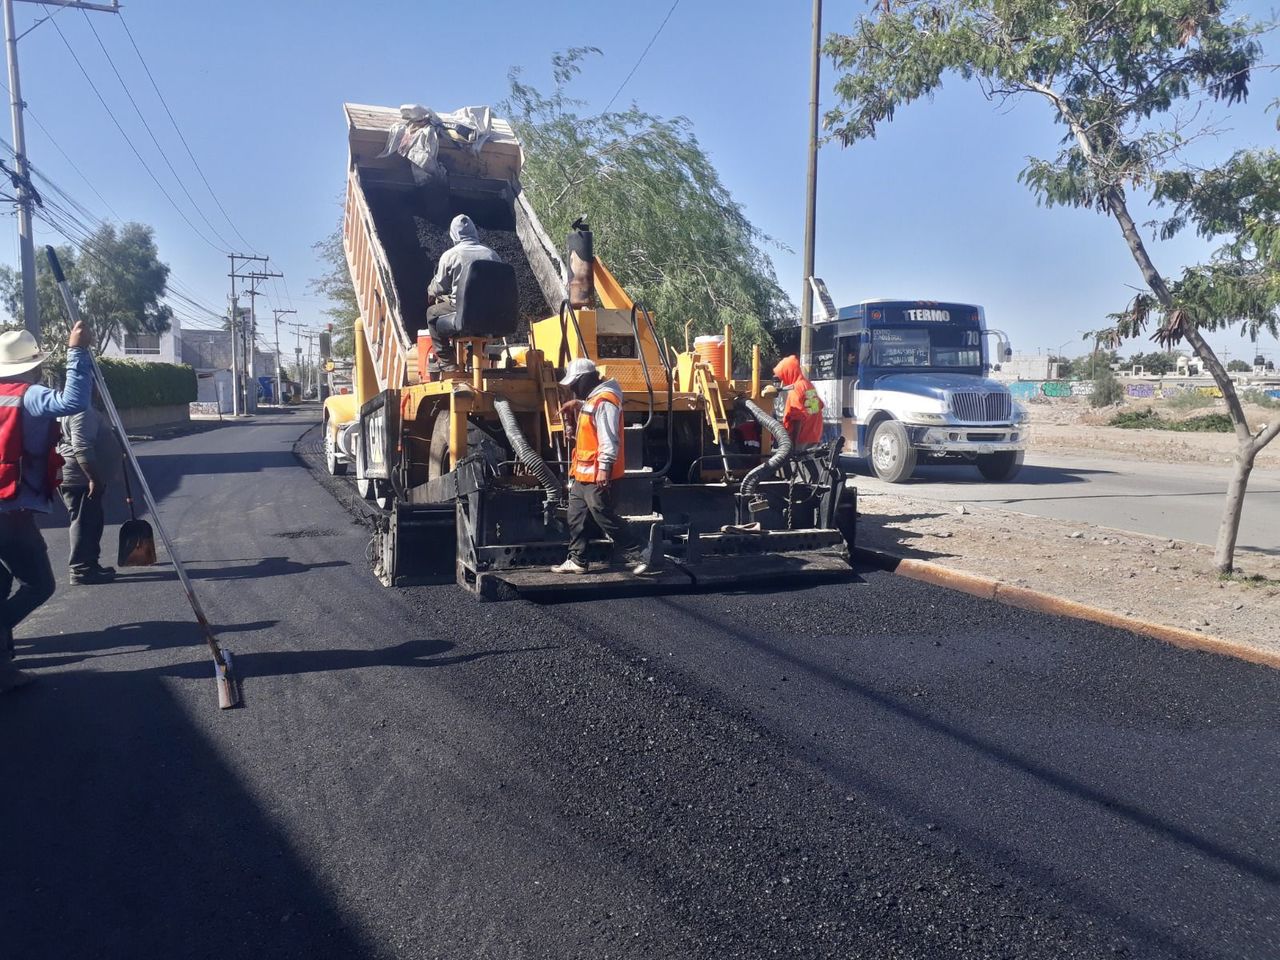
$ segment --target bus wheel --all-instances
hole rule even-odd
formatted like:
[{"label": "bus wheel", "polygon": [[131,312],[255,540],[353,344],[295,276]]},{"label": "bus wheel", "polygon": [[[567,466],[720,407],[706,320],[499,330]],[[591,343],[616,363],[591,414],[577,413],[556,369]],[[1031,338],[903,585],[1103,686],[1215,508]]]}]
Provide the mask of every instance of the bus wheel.
[{"label": "bus wheel", "polygon": [[903,482],[911,477],[917,463],[917,452],[911,444],[905,428],[900,421],[883,419],[875,428],[870,443],[870,458],[873,471],[879,479],[892,483]]},{"label": "bus wheel", "polygon": [[995,453],[977,456],[977,465],[980,472],[985,479],[992,482],[1003,482],[1012,480],[1017,475],[1023,464],[1024,458],[1024,451],[1003,451]]}]

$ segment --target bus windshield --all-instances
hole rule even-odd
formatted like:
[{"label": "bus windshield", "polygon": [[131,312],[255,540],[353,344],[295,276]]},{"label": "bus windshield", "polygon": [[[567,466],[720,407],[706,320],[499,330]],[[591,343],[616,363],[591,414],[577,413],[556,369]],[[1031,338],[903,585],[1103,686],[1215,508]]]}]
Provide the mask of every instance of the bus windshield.
[{"label": "bus windshield", "polygon": [[871,364],[876,367],[921,368],[980,368],[982,363],[979,331],[974,329],[940,328],[876,328],[871,331]]}]

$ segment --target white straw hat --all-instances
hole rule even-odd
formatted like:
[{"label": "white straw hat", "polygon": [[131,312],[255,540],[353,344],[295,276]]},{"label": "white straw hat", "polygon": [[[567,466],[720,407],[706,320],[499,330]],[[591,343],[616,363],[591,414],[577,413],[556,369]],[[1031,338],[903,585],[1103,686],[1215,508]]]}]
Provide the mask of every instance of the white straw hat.
[{"label": "white straw hat", "polygon": [[35,337],[27,330],[0,333],[0,377],[15,376],[36,368],[50,355],[46,351],[41,351]]}]

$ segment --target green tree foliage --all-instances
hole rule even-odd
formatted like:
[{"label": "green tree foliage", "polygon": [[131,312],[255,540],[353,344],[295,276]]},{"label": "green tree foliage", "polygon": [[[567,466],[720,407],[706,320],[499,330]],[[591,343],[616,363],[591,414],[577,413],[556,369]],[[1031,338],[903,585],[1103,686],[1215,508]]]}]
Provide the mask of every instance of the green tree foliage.
[{"label": "green tree foliage", "polygon": [[[1231,570],[1245,486],[1257,452],[1280,432],[1280,422],[1252,435],[1230,377],[1202,334],[1240,323],[1247,334],[1276,329],[1276,255],[1280,247],[1280,199],[1275,154],[1270,151],[1244,153],[1216,169],[1187,171],[1178,166],[1180,151],[1196,134],[1188,121],[1213,102],[1236,104],[1247,97],[1251,71],[1262,53],[1257,38],[1264,29],[1245,18],[1229,17],[1221,0],[1071,0],[1049,4],[1034,0],[886,0],[859,18],[852,33],[830,37],[826,49],[843,72],[836,86],[841,105],[828,115],[828,124],[845,143],[870,137],[901,106],[930,96],[949,75],[976,82],[988,97],[999,102],[1028,95],[1044,103],[1063,132],[1060,151],[1051,158],[1032,158],[1019,176],[1043,204],[1091,208],[1114,219],[1148,287],[1114,318],[1113,343],[1142,333],[1152,319],[1158,321],[1154,339],[1165,349],[1186,339],[1222,390],[1239,439],[1235,474],[1229,488],[1214,563],[1223,573]],[[1167,237],[1192,224],[1204,236],[1228,235],[1228,242],[1211,264],[1188,269],[1174,282],[1156,267],[1130,210],[1130,193],[1136,190],[1174,208],[1163,229]]]},{"label": "green tree foliage", "polygon": [[[166,291],[169,269],[158,257],[152,227],[130,222],[119,229],[110,223],[100,226],[81,247],[79,252],[70,247],[55,248],[84,320],[92,328],[99,353],[111,343],[121,347],[126,334],[162,334],[171,327],[172,310],[161,301]],[[69,328],[63,303],[43,252],[37,259],[37,288],[43,344],[59,359],[65,351],[65,340]],[[20,273],[8,267],[0,267],[0,296],[18,325],[23,322],[22,286]]]},{"label": "green tree foliage", "polygon": [[1248,373],[1252,371],[1252,366],[1245,361],[1236,359],[1228,362],[1227,367],[1228,372]]},{"label": "green tree foliage", "polygon": [[682,345],[686,320],[693,319],[695,333],[715,333],[732,322],[737,343],[773,347],[769,331],[795,321],[795,308],[777,282],[772,263],[764,248],[773,242],[754,227],[723,183],[685,118],[662,118],[635,108],[591,116],[580,114],[581,102],[571,98],[567,90],[594,48],[576,48],[553,58],[554,88],[548,96],[523,81],[518,70],[510,72],[510,96],[502,106],[525,146],[525,163],[521,178],[538,215],[553,238],[565,237],[574,219],[585,214],[594,229],[596,252],[634,299],[644,301],[653,312],[661,336]]},{"label": "green tree foliage", "polygon": [[1090,395],[1090,403],[1095,408],[1107,406],[1120,402],[1124,397],[1124,389],[1109,365],[1098,364],[1094,375],[1092,379],[1094,387],[1093,391]]},{"label": "green tree foliage", "polygon": [[312,245],[314,250],[324,266],[324,272],[309,282],[309,291],[329,300],[332,305],[322,311],[333,325],[331,350],[334,356],[342,358],[351,358],[354,354],[353,330],[355,321],[360,315],[356,294],[346,259],[341,221],[333,233]]},{"label": "green tree foliage", "polygon": [[1178,354],[1171,351],[1154,351],[1149,353],[1137,353],[1127,362],[1130,367],[1141,366],[1147,375],[1161,376],[1175,372],[1177,368]]}]

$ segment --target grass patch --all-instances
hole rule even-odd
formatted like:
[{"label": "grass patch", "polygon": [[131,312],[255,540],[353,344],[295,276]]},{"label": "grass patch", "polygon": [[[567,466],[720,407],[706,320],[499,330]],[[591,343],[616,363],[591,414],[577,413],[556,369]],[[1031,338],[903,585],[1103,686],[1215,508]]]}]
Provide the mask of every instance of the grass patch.
[{"label": "grass patch", "polygon": [[1234,430],[1230,417],[1224,413],[1211,413],[1180,420],[1166,419],[1149,407],[1142,410],[1124,411],[1119,413],[1108,422],[1110,426],[1128,429],[1151,429],[1182,432],[1212,432],[1229,433]]},{"label": "grass patch", "polygon": [[1280,579],[1271,578],[1260,574],[1244,574],[1239,572],[1219,574],[1219,580],[1232,582],[1251,587],[1280,587]]},{"label": "grass patch", "polygon": [[1211,406],[1216,402],[1215,398],[1206,395],[1193,388],[1189,390],[1181,390],[1165,395],[1169,408],[1180,411],[1202,409]]},{"label": "grass patch", "polygon": [[1241,395],[1242,402],[1268,409],[1280,409],[1280,398],[1269,396],[1265,391],[1254,389],[1244,391]]}]

